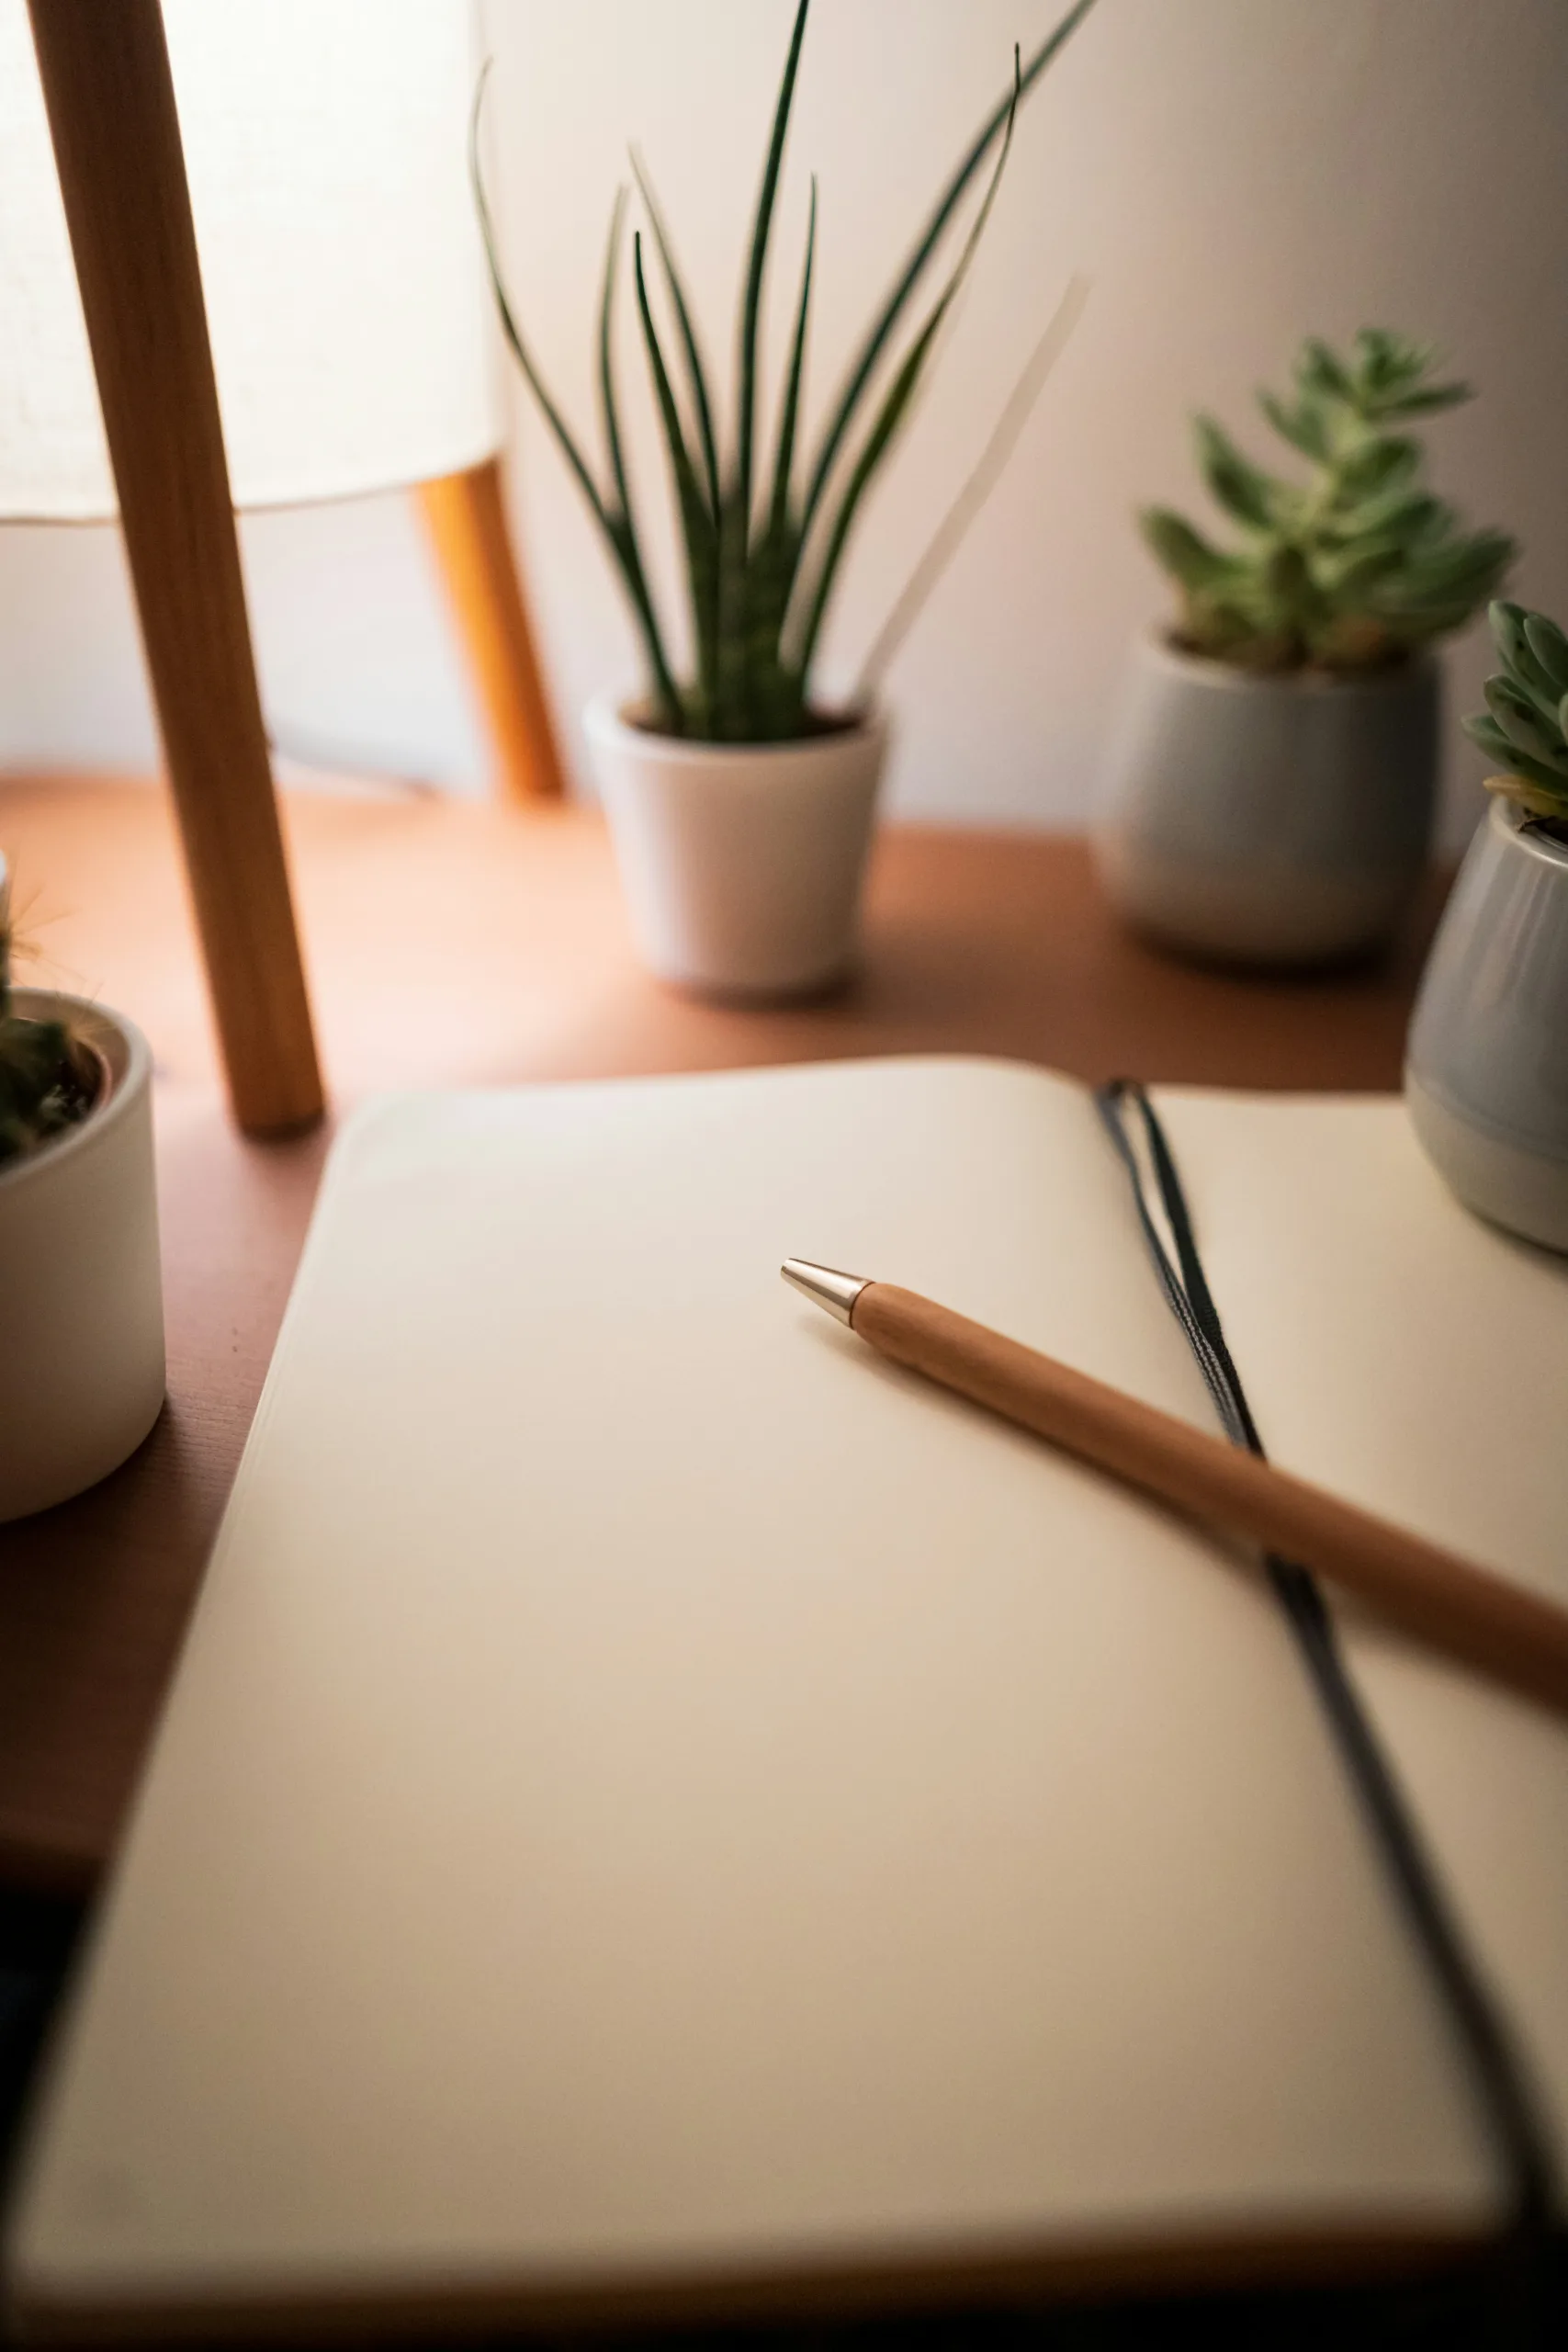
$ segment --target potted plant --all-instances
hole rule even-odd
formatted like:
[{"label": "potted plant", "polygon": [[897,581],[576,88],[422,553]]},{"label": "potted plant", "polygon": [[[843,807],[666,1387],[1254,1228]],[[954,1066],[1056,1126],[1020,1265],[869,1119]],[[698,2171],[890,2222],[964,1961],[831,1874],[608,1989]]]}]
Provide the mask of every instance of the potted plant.
[{"label": "potted plant", "polygon": [[1283,481],[1252,463],[1211,417],[1196,420],[1197,457],[1209,489],[1243,534],[1238,546],[1222,550],[1175,513],[1156,507],[1140,516],[1144,537],[1181,594],[1176,628],[1141,645],[1113,748],[1097,842],[1100,870],[1111,899],[1137,927],[1178,947],[1224,959],[1287,966],[1348,955],[1378,944],[1395,923],[1427,858],[1435,809],[1440,695],[1433,641],[1462,626],[1495,590],[1515,550],[1497,530],[1470,534],[1423,482],[1423,451],[1409,424],[1470,397],[1466,385],[1432,381],[1432,353],[1388,332],[1366,329],[1348,355],[1309,339],[1297,358],[1291,396],[1258,395],[1265,416],[1305,462],[1304,480]]},{"label": "potted plant", "polygon": [[73,997],[12,987],[8,876],[0,859],[0,1291],[5,1342],[0,1351],[0,1522],[46,1508],[94,1483],[120,1464],[148,1433],[164,1394],[164,1337],[152,1144],[150,1056],[144,1039],[128,1022]]},{"label": "potted plant", "polygon": [[1465,720],[1465,730],[1501,769],[1486,780],[1494,803],[1473,838],[1430,953],[1411,1027],[1405,1075],[1406,1100],[1417,1136],[1434,1163],[1461,1200],[1497,1224],[1555,1250],[1568,1251],[1568,635],[1546,616],[1499,601],[1489,616],[1502,671],[1486,681],[1487,714]]},{"label": "potted plant", "polygon": [[[815,661],[846,548],[868,491],[901,432],[990,211],[1019,106],[1089,7],[1080,0],[1016,75],[953,175],[851,365],[807,464],[797,463],[816,242],[815,185],[771,454],[758,444],[760,312],[777,188],[808,7],[804,0],[795,14],[751,230],[739,309],[733,430],[725,435],[671,243],[644,167],[632,165],[673,330],[657,325],[639,230],[631,242],[636,305],[677,510],[692,650],[690,673],[680,675],[648,575],[624,461],[612,334],[626,192],[614,204],[599,310],[598,372],[605,444],[605,477],[598,480],[543,380],[504,289],[477,162],[475,193],[505,337],[602,534],[637,627],[647,675],[639,696],[599,700],[589,712],[588,732],[636,933],[646,959],[662,977],[704,990],[775,999],[821,988],[841,976],[852,958],[861,881],[886,740],[886,719],[873,704],[831,709],[814,693]],[[987,185],[955,262],[900,356],[894,340],[966,192],[994,153]]]}]

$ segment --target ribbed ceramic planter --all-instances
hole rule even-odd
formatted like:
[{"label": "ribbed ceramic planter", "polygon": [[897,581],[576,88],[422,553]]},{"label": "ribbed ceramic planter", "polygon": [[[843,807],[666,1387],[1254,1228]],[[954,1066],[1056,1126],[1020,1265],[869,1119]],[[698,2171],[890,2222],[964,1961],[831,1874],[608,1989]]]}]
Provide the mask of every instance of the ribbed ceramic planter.
[{"label": "ribbed ceramic planter", "polygon": [[0,1522],[44,1509],[91,1486],[122,1463],[152,1430],[164,1395],[164,1332],[152,1152],[150,1053],[140,1032],[118,1017],[74,998],[17,989],[12,1006],[22,1017],[63,1020],[104,1057],[110,1074],[109,1092],[83,1123],[36,1152],[0,1169]]},{"label": "ribbed ceramic planter", "polygon": [[1405,1074],[1406,1099],[1416,1132],[1431,1159],[1461,1201],[1496,1224],[1551,1249],[1568,1252],[1568,847],[1529,820],[1513,803],[1497,799],[1472,842],[1431,951],[1411,1026]]},{"label": "ribbed ceramic planter", "polygon": [[660,977],[701,992],[755,1000],[784,999],[821,989],[847,973],[855,951],[861,888],[886,742],[886,722],[877,713],[847,729],[794,742],[756,745],[694,744],[631,725],[615,702],[604,700],[590,707],[586,728],[637,946],[647,963]]},{"label": "ribbed ceramic planter", "polygon": [[1388,936],[1408,902],[1428,855],[1435,815],[1440,689],[1438,667],[1428,657],[1364,680],[1250,673],[1149,639],[1137,647],[1115,729],[1096,836],[1097,860],[1107,894],[1132,924],[1167,944],[1209,958],[1268,966],[1306,965],[1363,951]]}]

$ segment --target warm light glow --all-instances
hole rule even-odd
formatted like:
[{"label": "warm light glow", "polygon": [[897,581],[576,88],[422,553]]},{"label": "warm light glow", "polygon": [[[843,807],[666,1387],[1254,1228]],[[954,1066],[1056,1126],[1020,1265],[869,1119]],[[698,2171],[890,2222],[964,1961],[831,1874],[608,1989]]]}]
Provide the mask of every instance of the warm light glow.
[{"label": "warm light glow", "polygon": [[[489,301],[467,179],[465,138],[479,64],[471,9],[454,0],[164,0],[235,503],[254,506],[342,496],[462,470],[494,452],[502,438]],[[116,503],[23,0],[0,0],[0,516],[81,520],[112,515]]]}]

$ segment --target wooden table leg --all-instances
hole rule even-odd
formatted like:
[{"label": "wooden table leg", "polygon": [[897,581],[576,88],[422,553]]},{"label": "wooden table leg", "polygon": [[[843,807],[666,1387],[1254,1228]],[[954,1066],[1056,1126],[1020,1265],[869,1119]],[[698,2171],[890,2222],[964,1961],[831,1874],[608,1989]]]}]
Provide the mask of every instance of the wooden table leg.
[{"label": "wooden table leg", "polygon": [[156,0],[28,0],[33,33],[119,503],[123,531],[234,1115],[247,1134],[295,1131],[321,1116],[323,1099],[254,663],[193,225],[162,19]]},{"label": "wooden table leg", "polygon": [[565,786],[557,740],[536,651],[523,589],[506,522],[499,459],[492,458],[471,469],[420,485],[421,502],[484,710],[507,797],[516,800],[560,797]]}]

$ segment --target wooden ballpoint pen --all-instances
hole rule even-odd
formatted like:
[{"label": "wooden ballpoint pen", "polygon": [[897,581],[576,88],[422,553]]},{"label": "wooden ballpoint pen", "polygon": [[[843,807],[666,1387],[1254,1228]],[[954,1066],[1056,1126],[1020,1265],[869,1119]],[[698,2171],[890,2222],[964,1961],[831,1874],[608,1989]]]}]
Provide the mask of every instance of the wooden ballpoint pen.
[{"label": "wooden ballpoint pen", "polygon": [[1319,1572],[1430,1646],[1565,1714],[1568,1711],[1568,1611],[1179,1419],[908,1290],[791,1258],[782,1267],[784,1278],[886,1356],[969,1398],[1192,1517]]}]

